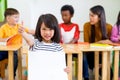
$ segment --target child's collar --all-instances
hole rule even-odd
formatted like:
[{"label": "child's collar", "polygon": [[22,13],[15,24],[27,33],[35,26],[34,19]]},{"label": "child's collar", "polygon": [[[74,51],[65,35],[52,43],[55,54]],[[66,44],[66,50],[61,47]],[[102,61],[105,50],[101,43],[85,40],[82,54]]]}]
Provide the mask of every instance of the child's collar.
[{"label": "child's collar", "polygon": [[50,45],[54,42],[48,43],[44,41],[40,41],[44,44],[46,45]]},{"label": "child's collar", "polygon": [[12,25],[8,23],[6,23],[6,24],[11,27],[15,27],[19,24]]}]

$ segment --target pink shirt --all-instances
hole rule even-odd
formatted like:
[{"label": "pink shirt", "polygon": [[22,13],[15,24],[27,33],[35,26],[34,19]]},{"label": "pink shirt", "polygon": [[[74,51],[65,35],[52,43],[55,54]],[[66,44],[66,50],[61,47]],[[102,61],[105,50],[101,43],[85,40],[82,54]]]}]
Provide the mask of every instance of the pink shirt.
[{"label": "pink shirt", "polygon": [[[113,42],[120,42],[118,38],[120,36],[120,28],[119,28],[119,32],[118,32],[118,28],[117,25],[114,25],[112,29],[112,32],[111,32],[111,39]],[[120,27],[120,26],[119,26]],[[118,34],[119,33],[119,34]]]}]

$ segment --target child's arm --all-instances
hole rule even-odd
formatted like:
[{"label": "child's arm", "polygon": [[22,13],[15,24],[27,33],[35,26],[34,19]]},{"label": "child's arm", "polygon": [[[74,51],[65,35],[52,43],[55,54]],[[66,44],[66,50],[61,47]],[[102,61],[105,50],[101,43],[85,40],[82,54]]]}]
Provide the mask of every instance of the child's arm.
[{"label": "child's arm", "polygon": [[35,35],[35,30],[31,29],[30,29],[23,27],[23,28],[25,31],[26,32],[29,34],[34,35]]},{"label": "child's arm", "polygon": [[27,31],[28,34],[35,35],[35,30],[31,29],[24,28],[23,25],[24,27],[24,22],[22,20],[20,27],[22,26],[22,28],[26,31]]},{"label": "child's arm", "polygon": [[30,34],[35,35],[35,30],[31,29],[29,29],[28,32]]},{"label": "child's arm", "polygon": [[72,39],[72,41],[68,42],[72,44],[73,44],[77,42],[79,40],[77,39]]},{"label": "child's arm", "polygon": [[6,42],[8,39],[9,38],[0,38],[0,42]]},{"label": "child's arm", "polygon": [[120,37],[118,33],[118,29],[116,25],[114,26],[113,27],[111,33],[111,40],[114,42],[119,42],[120,41]]},{"label": "child's arm", "polygon": [[5,38],[0,38],[0,42],[7,42],[10,38],[14,36],[15,35]]},{"label": "child's arm", "polygon": [[30,38],[26,32],[25,32],[23,27],[19,27],[19,30],[18,31],[23,37],[25,39],[29,46],[33,46],[34,42],[34,40]]},{"label": "child's arm", "polygon": [[34,42],[33,39],[30,38],[26,32],[23,32],[22,35],[24,39],[25,39],[29,46],[33,46]]},{"label": "child's arm", "polygon": [[111,44],[112,46],[113,42],[108,39],[104,40],[101,40],[95,43],[98,43],[107,44]]},{"label": "child's arm", "polygon": [[68,43],[73,43],[71,44],[78,42],[79,36],[80,34],[79,27],[76,23],[75,33],[74,34],[74,38]]}]

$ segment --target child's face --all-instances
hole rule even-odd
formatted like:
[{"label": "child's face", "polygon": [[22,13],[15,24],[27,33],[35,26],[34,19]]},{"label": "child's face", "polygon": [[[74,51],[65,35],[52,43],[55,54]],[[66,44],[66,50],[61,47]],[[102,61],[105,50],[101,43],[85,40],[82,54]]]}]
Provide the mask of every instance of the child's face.
[{"label": "child's face", "polygon": [[14,25],[18,24],[19,18],[19,14],[15,14],[13,15],[7,16],[7,21],[10,25]]},{"label": "child's face", "polygon": [[90,21],[90,23],[93,25],[97,24],[99,21],[100,20],[97,14],[93,14],[91,11],[89,15]]},{"label": "child's face", "polygon": [[68,23],[72,21],[71,20],[72,16],[68,10],[64,11],[61,12],[62,18],[64,22],[64,23]]},{"label": "child's face", "polygon": [[45,26],[44,22],[43,22],[40,29],[41,33],[40,33],[42,37],[44,42],[50,43],[51,41],[51,39],[54,35],[54,30],[49,28]]}]

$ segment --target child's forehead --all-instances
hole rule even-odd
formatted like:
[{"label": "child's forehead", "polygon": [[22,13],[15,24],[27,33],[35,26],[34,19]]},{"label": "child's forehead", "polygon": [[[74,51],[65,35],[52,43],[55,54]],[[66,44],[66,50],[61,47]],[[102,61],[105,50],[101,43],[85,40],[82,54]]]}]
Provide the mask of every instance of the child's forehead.
[{"label": "child's forehead", "polygon": [[68,15],[72,16],[72,15],[69,10],[66,10],[61,12],[62,16],[64,15]]},{"label": "child's forehead", "polygon": [[70,10],[64,10],[62,11],[60,12],[62,13],[70,13]]},{"label": "child's forehead", "polygon": [[42,22],[41,27],[48,28],[44,22]]},{"label": "child's forehead", "polygon": [[41,28],[44,28],[53,29],[53,27],[49,26],[43,22],[42,21]]}]

